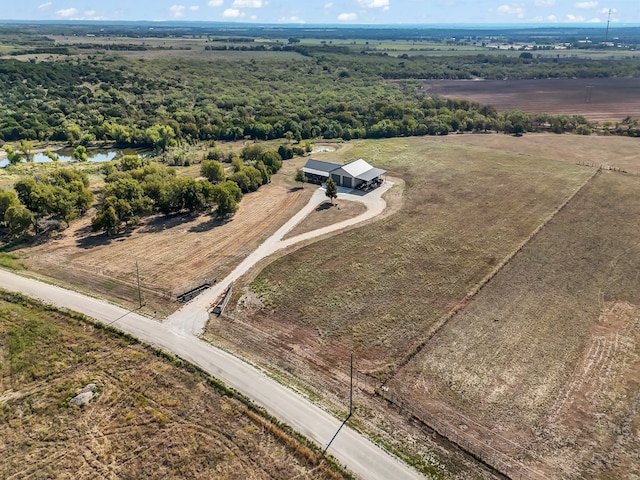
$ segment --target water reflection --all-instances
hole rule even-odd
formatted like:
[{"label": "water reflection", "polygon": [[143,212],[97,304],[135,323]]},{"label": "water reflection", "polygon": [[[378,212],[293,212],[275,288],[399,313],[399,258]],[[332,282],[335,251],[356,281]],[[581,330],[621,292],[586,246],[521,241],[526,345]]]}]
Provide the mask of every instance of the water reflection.
[{"label": "water reflection", "polygon": [[[144,157],[149,155],[150,151],[141,149],[87,149],[88,162],[100,163],[118,159],[125,155],[138,155]],[[53,152],[57,157],[59,162],[78,162],[72,156],[73,152],[73,148],[65,149],[67,148]],[[33,153],[33,161],[36,163],[51,163],[53,160],[43,152]],[[3,159],[0,163],[0,167],[6,167],[9,163],[7,159]],[[23,159],[21,163],[26,163]]]}]

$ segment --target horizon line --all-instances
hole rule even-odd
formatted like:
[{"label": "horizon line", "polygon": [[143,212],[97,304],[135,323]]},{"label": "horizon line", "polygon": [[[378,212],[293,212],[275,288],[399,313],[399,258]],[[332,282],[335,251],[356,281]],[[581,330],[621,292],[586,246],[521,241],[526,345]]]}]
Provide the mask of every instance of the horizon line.
[{"label": "horizon line", "polygon": [[[0,25],[21,23],[42,24],[57,24],[62,25],[77,24],[100,24],[104,25],[128,23],[168,25],[194,25],[215,24],[231,26],[269,26],[302,28],[307,27],[354,28],[362,27],[411,28],[421,27],[426,28],[474,27],[525,28],[606,28],[606,22],[555,22],[551,23],[537,22],[508,23],[472,22],[442,23],[325,23],[308,23],[300,22],[290,23],[268,22],[239,22],[215,20],[178,20],[174,19],[168,20],[122,20],[60,19],[0,19]],[[617,22],[608,26],[618,28],[640,28],[640,23],[627,23]]]}]

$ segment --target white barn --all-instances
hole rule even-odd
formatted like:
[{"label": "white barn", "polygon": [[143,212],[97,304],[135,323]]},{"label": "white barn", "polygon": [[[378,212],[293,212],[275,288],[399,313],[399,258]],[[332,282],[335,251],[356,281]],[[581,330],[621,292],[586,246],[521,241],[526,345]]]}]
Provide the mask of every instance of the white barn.
[{"label": "white barn", "polygon": [[322,184],[329,178],[333,179],[336,185],[348,188],[364,188],[376,185],[382,184],[382,177],[387,171],[374,167],[361,158],[347,164],[341,165],[309,159],[302,170],[310,183]]}]

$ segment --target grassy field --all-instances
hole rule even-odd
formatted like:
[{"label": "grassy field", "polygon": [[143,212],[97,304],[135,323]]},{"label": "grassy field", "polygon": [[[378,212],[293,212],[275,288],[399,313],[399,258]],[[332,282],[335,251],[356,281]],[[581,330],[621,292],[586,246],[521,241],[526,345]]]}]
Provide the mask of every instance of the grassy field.
[{"label": "grassy field", "polygon": [[[570,439],[585,424],[584,442],[611,444],[623,467],[633,461],[631,433],[612,437],[607,428],[634,432],[637,396],[631,390],[638,354],[632,326],[637,316],[630,274],[636,266],[633,260],[613,262],[626,241],[630,256],[634,254],[637,176],[593,169],[577,163],[616,165],[640,172],[640,156],[632,139],[549,135],[458,135],[450,137],[353,142],[338,151],[315,157],[340,162],[362,157],[407,181],[401,211],[373,224],[310,245],[270,264],[251,282],[253,300],[224,319],[210,322],[207,338],[276,371],[331,403],[343,405],[348,387],[348,357],[354,351],[358,388],[367,391],[391,374],[390,388],[416,410],[456,428],[456,435],[485,444],[489,441],[503,452],[553,476],[570,470],[571,475],[595,473],[579,461],[569,464],[575,453],[587,458]],[[562,251],[546,260],[546,245],[531,263],[554,266],[556,278],[539,280],[551,295],[555,287],[569,288],[568,293],[534,302],[536,293],[530,272],[513,269],[522,252],[489,282],[476,300],[466,297],[585,184],[585,193],[579,193],[538,236],[556,227],[568,212],[581,213],[585,225],[569,221],[554,237]],[[410,427],[382,412],[365,396],[359,395],[357,422],[363,422],[363,428],[393,429]],[[602,297],[582,286],[606,279],[594,272],[608,261],[615,270],[610,276],[619,280],[615,288],[626,289],[622,298]],[[604,312],[624,312],[626,337],[585,329]],[[603,422],[580,423],[594,411],[578,395],[587,391],[601,414],[616,403],[623,408]],[[499,280],[506,289],[494,291],[469,333],[459,318],[473,310]],[[623,217],[614,216],[606,229],[596,219],[606,222],[608,207],[633,210],[626,226]],[[554,418],[562,420],[555,429],[546,424],[551,399],[558,398]],[[562,264],[562,255],[572,251],[582,269]],[[458,308],[462,311],[432,340],[426,341]],[[411,452],[430,443],[422,439],[398,448]],[[607,380],[591,380],[592,368],[611,377]],[[586,413],[570,415],[573,402],[581,403]],[[524,319],[510,328],[509,315],[522,315]],[[497,375],[488,379],[475,372],[491,372],[495,367]],[[409,364],[395,378],[392,373],[407,360]],[[599,258],[599,252],[615,245],[612,251]],[[581,302],[588,294],[596,306]],[[416,360],[409,359],[427,341]],[[570,293],[577,293],[570,303],[563,303]],[[521,449],[536,446],[530,455]],[[447,364],[452,351],[456,363]],[[545,324],[533,323],[536,314]],[[474,414],[476,400],[483,406]],[[496,428],[505,438],[495,439]],[[562,318],[554,312],[561,306]],[[436,380],[427,380],[432,370]]]},{"label": "grassy field", "polygon": [[[436,416],[447,417],[456,425],[463,424],[484,440],[493,437],[476,424],[500,433],[519,444],[531,464],[552,478],[631,478],[640,474],[640,399],[638,392],[640,365],[640,297],[638,274],[640,267],[640,244],[636,235],[640,228],[640,177],[604,171],[579,193],[504,270],[488,284],[464,312],[454,317],[389,384],[391,389],[410,400],[411,404]],[[462,415],[451,414],[450,409]]]},{"label": "grassy field", "polygon": [[[365,212],[366,208],[362,203],[344,200],[334,199],[332,203],[328,200],[319,205],[313,212],[286,234],[284,238],[289,238],[352,218],[357,216]],[[318,185],[311,185],[304,187],[312,190],[316,189]]]},{"label": "grassy field", "polygon": [[[264,479],[283,478],[336,479],[345,477],[320,458],[319,452],[241,401],[222,389],[209,385],[202,375],[176,366],[139,345],[71,316],[44,308],[19,297],[0,293],[0,453],[0,478],[190,478],[199,479],[222,478]],[[70,400],[90,383],[94,383],[96,396],[89,404],[79,407],[70,405]]]},{"label": "grassy field", "polygon": [[[531,233],[551,213],[593,173],[588,169],[524,155],[515,155],[498,151],[450,144],[430,139],[398,139],[355,143],[343,154],[345,160],[362,157],[406,180],[405,203],[398,214],[371,225],[307,247],[267,267],[252,285],[265,305],[262,314],[248,321],[257,328],[266,326],[272,337],[279,337],[279,330],[288,332],[281,345],[287,349],[299,349],[323,369],[342,368],[349,351],[353,350],[363,370],[382,375],[420,343],[425,333]],[[330,160],[340,154],[326,154]]]}]

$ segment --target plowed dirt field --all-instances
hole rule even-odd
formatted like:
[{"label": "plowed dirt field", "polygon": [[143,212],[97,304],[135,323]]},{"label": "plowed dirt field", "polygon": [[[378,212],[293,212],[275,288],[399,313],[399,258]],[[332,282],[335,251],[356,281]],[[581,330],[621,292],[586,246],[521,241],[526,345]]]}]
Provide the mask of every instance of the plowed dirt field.
[{"label": "plowed dirt field", "polygon": [[595,79],[547,79],[525,80],[433,80],[423,81],[424,88],[428,94],[468,100],[495,107],[498,111],[521,110],[531,113],[545,113],[557,115],[582,115],[589,120],[610,121],[620,121],[628,116],[640,120],[640,78],[597,78]]}]

